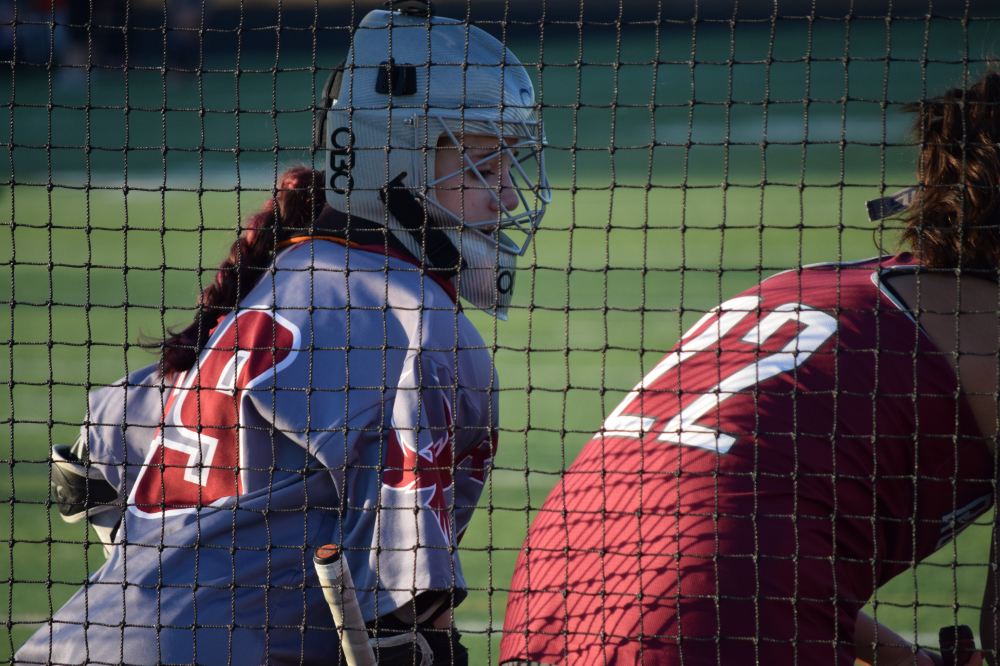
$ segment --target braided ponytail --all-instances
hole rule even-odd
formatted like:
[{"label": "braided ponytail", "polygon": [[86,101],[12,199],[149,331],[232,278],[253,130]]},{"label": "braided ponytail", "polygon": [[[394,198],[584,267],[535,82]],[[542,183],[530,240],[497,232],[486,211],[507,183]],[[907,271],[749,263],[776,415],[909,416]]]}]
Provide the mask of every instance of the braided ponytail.
[{"label": "braided ponytail", "polygon": [[231,246],[228,256],[220,266],[213,282],[204,288],[199,298],[198,309],[193,322],[180,331],[173,330],[162,342],[161,372],[164,377],[170,377],[193,367],[197,358],[219,321],[237,308],[239,301],[251,291],[272,261],[276,243],[293,235],[296,230],[309,229],[325,204],[322,173],[306,167],[294,167],[286,170],[279,179],[276,196],[265,203],[262,209],[244,222],[240,236]]}]

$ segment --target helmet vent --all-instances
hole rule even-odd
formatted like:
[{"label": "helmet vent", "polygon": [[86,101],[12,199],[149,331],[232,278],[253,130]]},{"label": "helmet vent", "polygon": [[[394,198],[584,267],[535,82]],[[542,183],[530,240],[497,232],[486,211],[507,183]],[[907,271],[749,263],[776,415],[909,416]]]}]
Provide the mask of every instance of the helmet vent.
[{"label": "helmet vent", "polygon": [[408,4],[415,2],[424,4],[424,7],[415,7],[414,6],[393,9],[403,15],[423,17],[433,17],[436,13],[436,6],[429,0],[387,0],[383,5],[391,8],[395,8],[395,5],[402,4]]},{"label": "helmet vent", "polygon": [[391,57],[388,61],[384,61],[380,64],[375,85],[375,92],[381,94],[391,94],[395,96],[406,96],[415,95],[417,91],[416,76],[416,69],[413,65],[407,64],[396,65]]}]

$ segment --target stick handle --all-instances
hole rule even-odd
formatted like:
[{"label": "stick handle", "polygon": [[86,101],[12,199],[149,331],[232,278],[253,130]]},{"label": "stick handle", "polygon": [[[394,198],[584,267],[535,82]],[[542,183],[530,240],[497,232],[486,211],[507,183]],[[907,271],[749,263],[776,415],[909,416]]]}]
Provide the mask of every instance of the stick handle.
[{"label": "stick handle", "polygon": [[367,632],[347,561],[341,555],[340,549],[334,545],[327,545],[318,549],[314,557],[314,565],[322,587],[324,596],[328,603],[335,623],[342,637],[341,644],[348,666],[376,666],[374,651],[369,643]]}]

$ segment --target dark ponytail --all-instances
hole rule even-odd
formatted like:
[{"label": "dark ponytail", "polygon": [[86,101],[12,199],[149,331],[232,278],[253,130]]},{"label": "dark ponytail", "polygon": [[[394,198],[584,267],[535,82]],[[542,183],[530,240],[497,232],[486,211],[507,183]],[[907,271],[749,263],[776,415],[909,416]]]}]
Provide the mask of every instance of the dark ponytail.
[{"label": "dark ponytail", "polygon": [[933,268],[961,268],[988,272],[995,277],[1000,266],[1000,127],[1000,72],[991,67],[986,74],[967,89],[953,88],[941,96],[910,105],[907,110],[918,114],[913,129],[921,148],[918,163],[918,192],[913,204],[902,217],[906,225],[901,239],[909,244],[923,265]]},{"label": "dark ponytail", "polygon": [[296,231],[310,228],[325,203],[322,173],[306,167],[293,167],[285,171],[279,179],[276,196],[265,204],[262,209],[244,222],[239,238],[232,245],[227,258],[220,266],[215,278],[201,293],[194,321],[181,331],[173,331],[162,343],[161,371],[164,377],[170,377],[193,367],[198,356],[209,340],[211,332],[222,318],[236,309],[238,302],[250,292],[269,266],[273,258],[276,242],[295,235]]}]

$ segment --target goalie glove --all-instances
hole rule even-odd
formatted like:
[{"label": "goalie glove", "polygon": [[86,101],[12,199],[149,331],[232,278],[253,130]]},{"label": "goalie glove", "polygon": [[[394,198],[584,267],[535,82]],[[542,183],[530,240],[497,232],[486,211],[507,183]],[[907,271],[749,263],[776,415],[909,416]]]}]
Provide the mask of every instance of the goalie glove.
[{"label": "goalie glove", "polygon": [[405,622],[393,613],[379,618],[368,623],[369,634],[375,636],[369,640],[376,655],[377,663],[381,666],[468,666],[469,662],[468,650],[461,643],[460,633],[453,627],[435,628],[431,622],[415,624]]},{"label": "goalie glove", "polygon": [[[86,519],[94,528],[104,546],[106,556],[110,554],[110,547],[117,533],[121,520],[121,510],[117,489],[111,485],[99,471],[87,463],[85,446],[79,440],[73,448],[59,444],[52,448],[52,467],[50,483],[53,501],[57,505],[62,518],[69,523],[77,523]],[[76,451],[83,448],[83,459]]]}]

